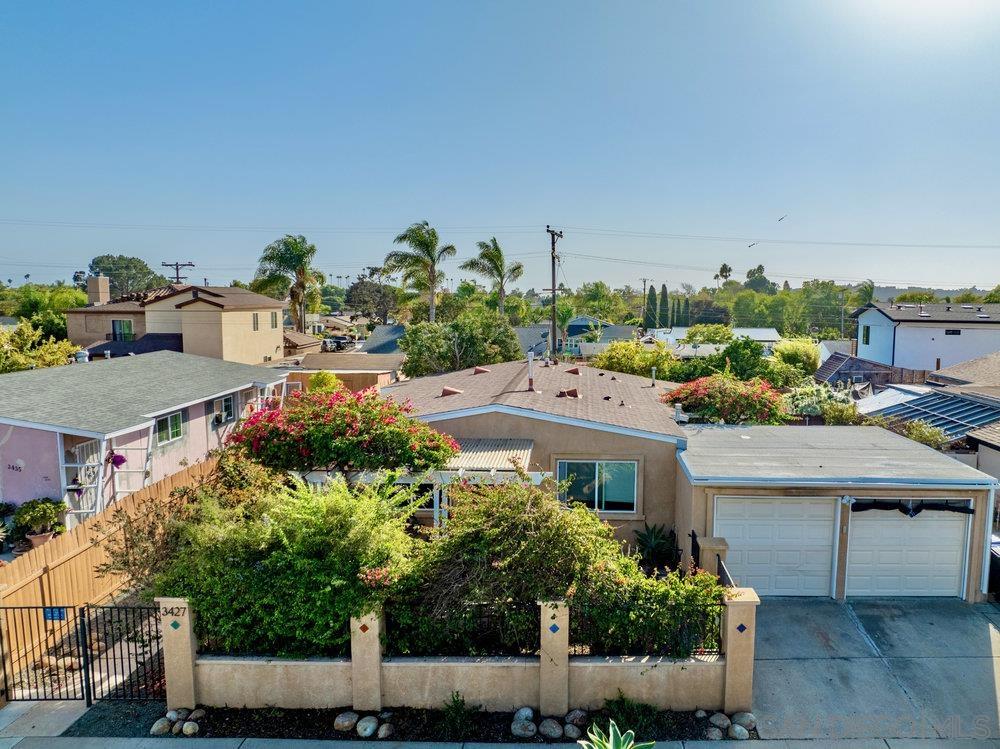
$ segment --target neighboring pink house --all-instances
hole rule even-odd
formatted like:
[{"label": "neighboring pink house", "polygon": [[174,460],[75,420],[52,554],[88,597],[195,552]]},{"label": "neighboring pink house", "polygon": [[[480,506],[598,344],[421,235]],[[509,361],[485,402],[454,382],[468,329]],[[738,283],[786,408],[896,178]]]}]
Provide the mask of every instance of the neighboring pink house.
[{"label": "neighboring pink house", "polygon": [[0,375],[0,501],[19,503],[38,497],[64,498],[70,506],[69,526],[105,508],[109,503],[205,458],[208,452],[221,446],[239,419],[263,397],[284,396],[286,374],[277,370],[162,350],[152,353]]}]

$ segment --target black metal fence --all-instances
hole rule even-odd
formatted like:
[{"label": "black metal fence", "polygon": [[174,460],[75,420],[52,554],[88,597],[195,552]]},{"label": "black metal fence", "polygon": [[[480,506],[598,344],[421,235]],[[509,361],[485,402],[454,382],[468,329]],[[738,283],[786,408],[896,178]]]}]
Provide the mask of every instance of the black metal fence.
[{"label": "black metal fence", "polygon": [[697,534],[693,529],[690,534],[691,542],[691,552],[692,562],[695,567],[701,567],[700,558],[700,545]]},{"label": "black metal fence", "polygon": [[120,606],[33,606],[29,607],[0,607],[0,646],[4,695],[8,701],[43,700],[86,700],[88,705],[97,700],[131,700],[162,699],[166,694],[158,614],[156,607]]},{"label": "black metal fence", "polygon": [[722,653],[722,621],[725,604],[677,602],[669,605],[659,605],[655,614],[648,612],[629,620],[627,634],[623,636],[613,627],[608,627],[608,619],[614,615],[604,605],[590,606],[574,606],[570,612],[570,646],[572,655],[610,656],[647,655],[670,657],[687,657],[691,655]]},{"label": "black metal fence", "polygon": [[717,564],[718,576],[722,585],[728,587],[735,587],[736,585],[724,561],[719,554],[716,554],[717,560]]},{"label": "black metal fence", "polygon": [[492,602],[467,604],[458,609],[451,607],[439,617],[433,613],[399,605],[386,607],[386,650],[389,655],[439,656],[455,655],[478,656],[535,655],[540,647],[540,608],[537,602]]}]

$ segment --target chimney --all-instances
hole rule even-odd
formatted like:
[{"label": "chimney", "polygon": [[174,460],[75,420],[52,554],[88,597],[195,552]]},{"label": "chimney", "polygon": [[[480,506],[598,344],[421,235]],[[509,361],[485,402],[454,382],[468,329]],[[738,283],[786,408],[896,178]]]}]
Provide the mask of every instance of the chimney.
[{"label": "chimney", "polygon": [[684,417],[682,409],[682,404],[678,402],[674,404],[674,420],[679,423]]},{"label": "chimney", "polygon": [[534,369],[534,352],[529,351],[528,354],[527,364],[528,374],[528,391],[533,393],[534,389],[533,373]]},{"label": "chimney", "polygon": [[88,305],[97,306],[110,303],[110,281],[107,276],[98,275],[87,277],[87,295]]}]

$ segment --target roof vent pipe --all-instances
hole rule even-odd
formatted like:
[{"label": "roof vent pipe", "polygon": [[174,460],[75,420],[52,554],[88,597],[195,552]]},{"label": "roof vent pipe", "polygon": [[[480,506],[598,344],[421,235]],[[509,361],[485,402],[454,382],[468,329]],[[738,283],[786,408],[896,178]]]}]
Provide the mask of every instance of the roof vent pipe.
[{"label": "roof vent pipe", "polygon": [[657,369],[655,366],[651,368],[651,386],[654,387],[656,386],[656,375]]},{"label": "roof vent pipe", "polygon": [[528,376],[528,391],[533,393],[534,389],[533,375],[534,367],[534,352],[529,351],[528,354],[527,364]]},{"label": "roof vent pipe", "polygon": [[76,352],[75,356],[77,363],[87,363],[89,360],[89,352],[85,350],[80,351]]},{"label": "roof vent pipe", "polygon": [[104,358],[109,361],[112,357],[111,351],[110,350],[106,350],[102,353],[104,353]]}]

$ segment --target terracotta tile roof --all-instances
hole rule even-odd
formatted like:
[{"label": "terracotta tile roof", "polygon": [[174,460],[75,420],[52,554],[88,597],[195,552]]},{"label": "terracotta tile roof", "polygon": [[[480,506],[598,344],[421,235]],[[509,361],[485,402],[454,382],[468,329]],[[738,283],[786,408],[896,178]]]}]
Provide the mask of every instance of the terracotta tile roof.
[{"label": "terracotta tile roof", "polygon": [[[659,401],[659,396],[677,385],[662,380],[652,384],[649,378],[601,370],[592,367],[560,364],[547,367],[536,361],[534,368],[534,391],[528,391],[528,365],[524,360],[484,366],[485,371],[478,374],[472,369],[414,379],[382,389],[383,394],[399,401],[411,400],[417,417],[446,414],[450,412],[489,407],[521,410],[683,439],[685,434],[672,418],[673,410]],[[580,397],[559,395],[575,389]],[[447,387],[457,391],[451,395],[441,395]]]}]

